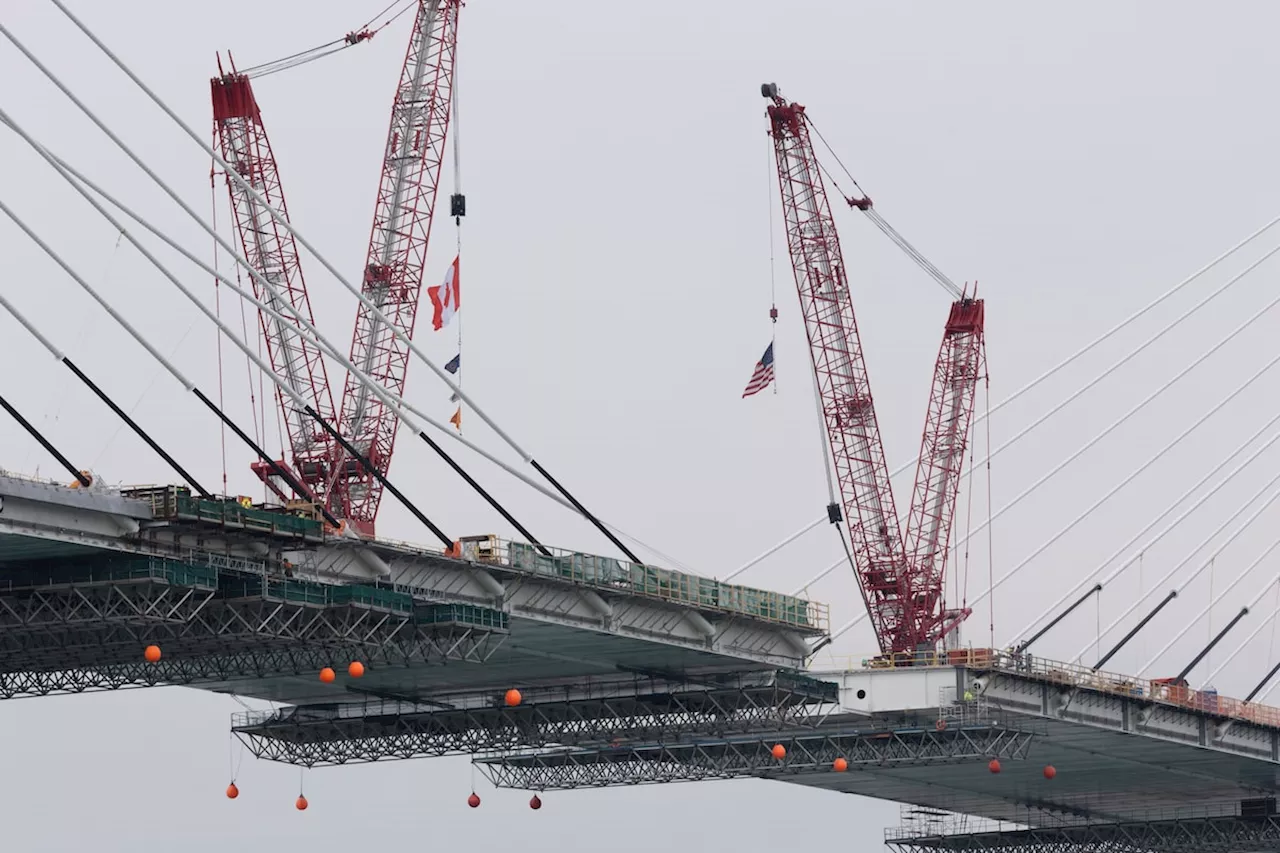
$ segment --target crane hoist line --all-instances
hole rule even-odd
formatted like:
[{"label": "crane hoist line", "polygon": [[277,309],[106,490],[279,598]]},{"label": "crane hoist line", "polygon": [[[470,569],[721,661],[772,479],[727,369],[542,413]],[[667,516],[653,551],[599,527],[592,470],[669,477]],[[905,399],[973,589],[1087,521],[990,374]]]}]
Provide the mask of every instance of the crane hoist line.
[{"label": "crane hoist line", "polygon": [[[784,99],[775,83],[762,84],[776,160],[786,235],[842,505],[830,513],[832,523],[847,521],[858,583],[883,653],[909,660],[919,652],[934,652],[969,614],[968,608],[948,608],[943,595],[946,560],[978,383],[985,375],[984,302],[953,285],[877,215],[872,222],[957,297],[950,308],[935,369],[914,488],[904,528],[897,513],[839,241],[804,106]],[[847,204],[869,214],[873,206],[867,196],[846,198]]]}]

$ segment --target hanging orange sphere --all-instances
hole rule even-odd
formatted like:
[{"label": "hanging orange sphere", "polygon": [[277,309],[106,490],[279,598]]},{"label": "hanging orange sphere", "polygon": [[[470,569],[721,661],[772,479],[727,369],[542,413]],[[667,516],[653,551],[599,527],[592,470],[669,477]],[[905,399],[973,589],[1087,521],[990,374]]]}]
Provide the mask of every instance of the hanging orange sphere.
[{"label": "hanging orange sphere", "polygon": [[842,757],[837,757],[833,763],[833,769],[837,772],[845,772],[848,768],[848,763],[846,759]]},{"label": "hanging orange sphere", "polygon": [[468,798],[467,803],[472,809],[479,807],[481,800],[477,794],[473,792]]},{"label": "hanging orange sphere", "polygon": [[238,788],[233,781],[226,789],[226,795],[228,799],[236,799],[239,794]]},{"label": "hanging orange sphere", "polygon": [[144,651],[144,657],[147,662],[154,663],[158,662],[161,658],[161,651],[158,645],[153,644],[147,646]]},{"label": "hanging orange sphere", "polygon": [[988,766],[989,771],[994,774],[998,774],[1001,770],[1001,765],[998,759],[992,758],[989,763]]},{"label": "hanging orange sphere", "polygon": [[1046,765],[1043,772],[1045,778],[1051,780],[1056,776],[1056,768],[1052,765]]},{"label": "hanging orange sphere", "polygon": [[774,758],[780,761],[784,759],[786,755],[786,748],[781,744],[775,744],[772,748],[771,752]]},{"label": "hanging orange sphere", "polygon": [[365,672],[365,666],[359,661],[352,661],[348,667],[348,675],[354,678],[359,678],[363,676]]},{"label": "hanging orange sphere", "polygon": [[530,808],[534,810],[540,809],[542,805],[542,802],[539,796],[535,794],[531,799],[529,803]]},{"label": "hanging orange sphere", "polygon": [[518,706],[522,700],[522,693],[518,690],[513,688],[506,691],[504,699],[506,705],[510,707]]},{"label": "hanging orange sphere", "polygon": [[298,811],[306,810],[308,806],[308,802],[305,796],[300,795],[295,802],[295,806]]},{"label": "hanging orange sphere", "polygon": [[335,681],[336,675],[335,671],[330,667],[323,667],[319,673],[319,678],[322,683],[331,683]]}]

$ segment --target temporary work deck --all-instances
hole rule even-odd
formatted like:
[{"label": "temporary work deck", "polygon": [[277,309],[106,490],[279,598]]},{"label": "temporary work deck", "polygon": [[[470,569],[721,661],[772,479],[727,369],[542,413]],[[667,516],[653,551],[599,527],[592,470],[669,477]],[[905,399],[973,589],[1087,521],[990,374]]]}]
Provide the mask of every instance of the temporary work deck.
[{"label": "temporary work deck", "polygon": [[[839,707],[810,710],[810,717],[787,720],[770,733],[741,732],[718,737],[640,737],[592,747],[576,746],[517,752],[478,761],[497,785],[541,790],[752,777],[919,805],[923,817],[893,840],[904,849],[998,849],[999,843],[988,837],[976,848],[939,830],[949,816],[963,814],[996,821],[1003,829],[1090,827],[1147,824],[1156,820],[1271,820],[1280,783],[1280,711],[1060,663],[981,652],[935,666],[875,667],[810,675],[839,685]],[[845,773],[832,768],[837,757],[848,762]],[[781,761],[771,753],[777,743],[787,750]],[[987,767],[992,757],[1000,758],[999,773]]]},{"label": "temporary work deck", "polygon": [[[811,643],[827,633],[826,609],[810,601],[572,551],[542,555],[530,546],[485,536],[463,540],[461,558],[403,543],[334,537],[314,520],[231,501],[201,501],[171,487],[117,492],[69,487],[0,474],[0,698],[174,682],[295,704],[365,702],[373,698],[411,701],[429,694],[624,680],[641,673],[696,676],[801,667]],[[141,661],[142,645],[159,643],[165,656],[154,666]],[[358,682],[345,676],[346,662],[357,658],[369,666]],[[321,684],[315,674],[325,664],[339,670],[337,684]]]}]

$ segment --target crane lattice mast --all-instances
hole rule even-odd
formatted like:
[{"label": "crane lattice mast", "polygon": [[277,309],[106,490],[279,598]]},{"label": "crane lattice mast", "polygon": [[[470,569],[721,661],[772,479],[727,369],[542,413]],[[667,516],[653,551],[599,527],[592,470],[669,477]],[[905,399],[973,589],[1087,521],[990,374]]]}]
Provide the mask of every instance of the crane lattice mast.
[{"label": "crane lattice mast", "polygon": [[[438,192],[450,113],[460,0],[420,0],[392,112],[362,288],[363,292],[405,335],[413,336],[429,239]],[[347,375],[340,410],[340,429],[384,475],[389,468],[399,421],[394,414],[354,376]],[[409,356],[408,347],[362,303],[358,308],[350,360],[371,378],[396,395],[404,394]],[[348,480],[349,522],[362,533],[371,534],[384,487],[353,460],[347,460],[343,473]]]},{"label": "crane lattice mast", "polygon": [[[838,236],[803,106],[783,99],[774,84],[764,84],[761,93],[772,101],[767,110],[775,152],[787,239],[827,433],[860,586],[882,653],[907,653],[936,648],[946,631],[967,614],[943,611],[943,583],[947,549],[978,376],[982,373],[983,302],[965,297],[953,304],[935,374],[917,478],[905,538],[901,531]],[[849,199],[850,205],[869,210],[869,198]]]},{"label": "crane lattice mast", "polygon": [[[416,318],[449,121],[460,0],[420,0],[393,106],[361,290],[400,331],[412,336]],[[319,348],[296,332],[297,327],[259,312],[273,370],[305,398],[313,400],[320,416],[332,423],[384,476],[389,468],[399,420],[355,375],[347,375],[338,413]],[[277,395],[288,427],[292,465],[302,483],[334,513],[362,534],[371,535],[384,486],[282,395]],[[212,82],[215,132],[224,158],[287,219],[279,175],[248,75],[220,73]],[[280,226],[251,195],[228,180],[236,228],[247,260],[311,322],[313,317],[293,236]],[[392,330],[361,302],[357,310],[350,361],[394,395],[404,394],[409,352]],[[290,499],[285,486],[270,476],[269,467],[255,463],[254,470],[283,499]],[[262,292],[254,279],[255,296],[279,310],[271,294]],[[349,34],[348,41],[365,40],[371,33]]]},{"label": "crane lattice mast", "polygon": [[[249,77],[235,72],[224,73],[219,59],[219,76],[211,80],[214,132],[223,159],[287,219],[288,215],[279,173]],[[309,322],[314,320],[294,237],[275,220],[253,196],[228,177],[227,184],[235,229],[245,258]],[[335,407],[321,350],[300,334],[298,321],[286,322],[259,311],[262,332],[273,371],[302,397],[312,400],[318,413],[330,423],[335,421]],[[344,482],[331,482],[335,444],[312,420],[277,391],[289,442],[289,457],[282,461],[330,512],[341,519],[348,513]],[[292,495],[264,462],[254,462],[252,468],[276,494],[287,501]],[[279,312],[292,318],[273,294],[253,278],[254,295]]]}]

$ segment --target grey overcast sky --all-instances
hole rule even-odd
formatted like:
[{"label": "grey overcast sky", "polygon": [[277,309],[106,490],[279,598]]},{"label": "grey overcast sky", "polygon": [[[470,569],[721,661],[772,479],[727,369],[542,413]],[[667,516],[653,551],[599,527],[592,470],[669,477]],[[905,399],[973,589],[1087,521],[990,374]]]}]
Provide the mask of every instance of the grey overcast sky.
[{"label": "grey overcast sky", "polygon": [[[473,0],[463,9],[458,50],[463,174],[466,388],[600,513],[701,573],[721,576],[823,512],[826,490],[803,332],[780,231],[768,232],[777,193],[758,84],[770,79],[803,104],[888,219],[954,280],[979,280],[987,309],[992,399],[1000,400],[1276,215],[1280,126],[1272,108],[1280,9],[1268,2],[847,2],[631,4]],[[483,808],[466,809],[472,771],[459,759],[316,771],[305,779],[312,810],[294,812],[299,771],[246,760],[238,802],[226,801],[230,698],[169,689],[2,703],[0,789],[8,844],[17,850],[348,849],[357,844],[463,845],[475,850],[777,850],[808,842],[875,850],[897,807],[757,781],[551,795],[535,814],[522,793],[481,789]],[[371,42],[256,85],[295,223],[353,278],[363,261],[391,97],[408,33],[407,15]],[[339,37],[378,11],[382,0],[225,0],[219,3],[70,0],[70,5],[192,125],[207,133],[215,51],[230,49],[245,67]],[[953,572],[972,599],[1275,355],[1278,317],[1269,313],[1082,456],[976,536]],[[217,425],[10,222],[0,221],[4,292],[208,484],[223,472]],[[1274,414],[1280,374],[1270,372],[974,610],[968,641],[1000,643],[1096,566]],[[0,132],[0,193],[203,388],[219,387],[214,329],[12,134]],[[961,500],[959,534],[1004,506],[1274,298],[1276,264],[1267,262],[1140,356],[993,460]],[[948,298],[854,211],[837,213],[887,452],[895,467],[915,453]],[[2,19],[201,211],[210,210],[209,161],[45,0],[2,0]],[[7,316],[0,316],[3,394],[40,423],[60,449],[114,483],[169,482],[172,474]],[[43,141],[210,257],[210,242],[9,45],[0,41],[0,104]],[[1275,475],[1274,448],[1141,558],[1100,600],[1047,637],[1040,653],[1069,659]],[[989,441],[997,447],[1280,240],[1280,228],[991,420]],[[1273,542],[1280,509],[1272,506],[1110,668],[1133,672]],[[401,439],[391,477],[451,532],[510,532],[418,442]],[[470,464],[543,540],[591,552],[610,549],[587,525],[486,463]],[[835,535],[820,528],[739,580],[788,593],[839,556]],[[1275,556],[1263,561],[1148,674],[1172,674],[1280,569]],[[345,343],[355,302],[308,257],[307,274],[319,324]],[[776,248],[778,394],[738,397],[769,338],[770,244]],[[63,472],[11,422],[0,420],[0,468],[63,478]],[[1222,693],[1243,696],[1275,657],[1273,631],[1267,630],[1215,680]],[[840,569],[810,590],[842,625],[861,607],[851,572]],[[242,424],[251,422],[245,361],[223,345],[223,393]],[[414,364],[408,394],[443,420],[452,412],[447,389]],[[390,498],[379,520],[382,535],[425,542],[431,538]],[[454,227],[442,216],[435,229],[426,283],[436,283],[453,255]],[[865,623],[814,662],[821,669],[875,649]],[[227,444],[229,491],[257,494],[244,451]],[[419,342],[442,362],[453,354],[452,337],[420,325]],[[496,452],[505,449],[469,416],[466,433]],[[1195,672],[1201,681],[1240,640],[1235,638]],[[210,301],[209,278],[174,259]],[[1275,611],[1272,594],[1238,633]],[[900,512],[909,500],[910,474],[896,482]],[[980,459],[989,444],[985,426],[973,438]],[[225,298],[220,310],[239,324],[239,306]],[[213,193],[226,224],[225,188]],[[1180,570],[1187,578],[1212,545]]]}]

